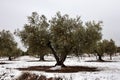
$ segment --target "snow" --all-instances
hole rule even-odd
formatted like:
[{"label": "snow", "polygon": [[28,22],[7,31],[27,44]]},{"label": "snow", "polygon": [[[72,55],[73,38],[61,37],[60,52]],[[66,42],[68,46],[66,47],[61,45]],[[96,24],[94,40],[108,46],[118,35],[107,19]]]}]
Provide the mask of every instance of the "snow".
[{"label": "snow", "polygon": [[[84,61],[92,60],[96,60],[96,57],[85,57],[81,58],[83,59],[74,57],[68,58],[66,59],[65,64],[65,65],[74,66],[83,66],[96,67],[100,70],[102,71],[90,72],[85,71],[73,73],[53,73],[41,71],[28,71],[27,72],[34,73],[38,75],[44,75],[49,78],[50,77],[61,77],[68,80],[120,80],[120,55],[117,56],[114,56],[112,61],[114,62],[86,62]],[[9,63],[7,64],[0,64],[0,80],[14,80],[18,77],[24,72],[26,72],[26,71],[20,71],[14,68],[23,68],[31,66],[54,66],[56,62],[55,61],[53,57],[51,56],[45,56],[45,59],[47,60],[51,60],[52,58],[52,61],[45,61],[46,62],[40,61],[40,62],[38,61],[34,62],[32,61],[39,60],[39,58],[37,58],[30,56],[22,56],[18,58],[13,61],[7,61],[7,58],[0,58],[0,63]],[[61,66],[58,66],[50,68],[52,70],[61,69]],[[109,57],[104,57],[105,60],[109,60]]]},{"label": "snow", "polygon": [[61,68],[61,66],[57,66],[50,68],[50,70],[60,70]]},{"label": "snow", "polygon": [[16,78],[21,75],[21,71],[20,71],[13,69],[0,68],[0,80],[11,80]]},{"label": "snow", "polygon": [[26,61],[35,60],[39,60],[39,59],[32,56],[22,56],[14,60]]}]

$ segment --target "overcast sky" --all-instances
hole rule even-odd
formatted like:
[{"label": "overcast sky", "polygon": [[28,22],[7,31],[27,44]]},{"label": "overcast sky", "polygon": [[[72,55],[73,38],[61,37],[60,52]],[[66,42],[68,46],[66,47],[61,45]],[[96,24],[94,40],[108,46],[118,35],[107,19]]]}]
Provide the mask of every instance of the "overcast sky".
[{"label": "overcast sky", "polygon": [[109,39],[111,38],[116,41],[116,44],[120,46],[120,0],[0,0],[0,30],[2,29],[11,30],[12,32],[16,29],[18,28],[22,29],[24,25],[27,21],[27,16],[31,15],[31,13],[35,11],[39,13],[40,15],[43,14],[47,16],[47,18],[50,18],[55,15],[56,12],[59,11],[63,14],[67,14],[66,13],[73,17],[74,17],[77,15],[81,16],[81,19],[84,21],[94,20],[97,21],[102,20],[103,22],[103,39]]}]

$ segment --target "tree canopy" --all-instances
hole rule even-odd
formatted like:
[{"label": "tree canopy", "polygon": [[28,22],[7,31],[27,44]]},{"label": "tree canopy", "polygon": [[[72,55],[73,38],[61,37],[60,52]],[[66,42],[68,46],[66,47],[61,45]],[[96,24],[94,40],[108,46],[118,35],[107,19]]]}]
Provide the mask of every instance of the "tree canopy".
[{"label": "tree canopy", "polygon": [[17,44],[14,39],[13,34],[9,31],[4,30],[0,31],[0,56],[4,56],[9,57],[9,59],[10,61],[12,56],[15,56],[20,55],[16,52],[18,51]]},{"label": "tree canopy", "polygon": [[17,34],[21,39],[21,40],[23,43],[28,49],[29,54],[33,55],[37,55],[41,57],[41,60],[44,60],[43,56],[44,58],[44,56],[49,50],[46,44],[48,41],[48,37],[49,39],[48,35],[48,31],[47,31],[49,24],[48,25],[47,20],[45,16],[43,15],[39,16],[37,12],[33,12],[31,16],[28,17],[28,23],[24,25],[24,29],[22,31],[18,31]]}]

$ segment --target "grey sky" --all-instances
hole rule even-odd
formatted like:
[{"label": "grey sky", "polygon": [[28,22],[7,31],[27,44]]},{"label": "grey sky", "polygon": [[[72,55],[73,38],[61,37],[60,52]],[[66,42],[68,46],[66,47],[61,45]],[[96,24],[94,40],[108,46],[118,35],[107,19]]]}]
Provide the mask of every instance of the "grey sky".
[{"label": "grey sky", "polygon": [[119,37],[120,31],[120,0],[0,0],[0,29],[5,29],[13,31],[18,28],[22,29],[24,24],[27,22],[27,16],[31,15],[32,12],[35,11],[39,13],[40,14],[44,14],[49,18],[51,18],[51,16],[54,16],[57,11],[59,11],[63,14],[67,13],[68,14],[71,16],[75,17],[76,15],[80,15],[82,20],[85,21],[94,20],[99,21],[97,20],[102,20],[103,22],[103,38],[108,39],[112,38],[112,39],[116,41],[116,44],[120,46],[120,35]]}]

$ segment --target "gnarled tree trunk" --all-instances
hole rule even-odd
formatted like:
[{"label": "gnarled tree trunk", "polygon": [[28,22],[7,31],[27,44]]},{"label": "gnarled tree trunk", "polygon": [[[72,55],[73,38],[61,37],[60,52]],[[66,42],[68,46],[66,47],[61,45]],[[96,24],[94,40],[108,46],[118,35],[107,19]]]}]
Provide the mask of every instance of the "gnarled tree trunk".
[{"label": "gnarled tree trunk", "polygon": [[57,66],[65,67],[64,62],[67,56],[67,54],[64,54],[62,58],[60,59],[57,55],[57,54],[56,50],[52,47],[51,42],[49,42],[48,45],[52,52],[55,58],[57,63],[54,65]]}]

